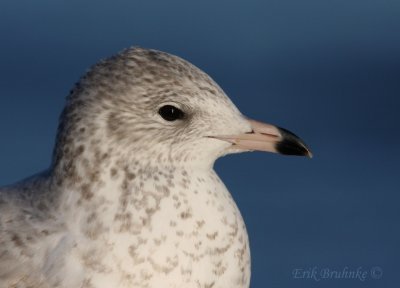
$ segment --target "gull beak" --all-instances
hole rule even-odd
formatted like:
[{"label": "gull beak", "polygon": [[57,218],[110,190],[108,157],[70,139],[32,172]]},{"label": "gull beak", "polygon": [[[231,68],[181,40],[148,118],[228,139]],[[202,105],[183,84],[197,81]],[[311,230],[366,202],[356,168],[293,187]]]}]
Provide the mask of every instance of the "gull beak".
[{"label": "gull beak", "polygon": [[225,141],[233,144],[232,149],[233,148],[245,151],[264,151],[278,153],[286,155],[306,156],[312,159],[312,154],[310,150],[300,138],[288,130],[264,123],[253,120],[249,120],[252,130],[253,131],[247,133],[236,135],[210,136],[213,138]]}]

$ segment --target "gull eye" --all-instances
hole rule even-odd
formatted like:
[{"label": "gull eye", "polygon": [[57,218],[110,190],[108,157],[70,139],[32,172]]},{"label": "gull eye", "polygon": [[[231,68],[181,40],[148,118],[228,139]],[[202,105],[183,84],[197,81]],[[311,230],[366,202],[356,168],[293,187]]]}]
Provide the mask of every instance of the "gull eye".
[{"label": "gull eye", "polygon": [[171,105],[165,105],[160,108],[159,111],[158,111],[162,118],[166,120],[167,121],[173,121],[184,118],[185,115],[183,111]]}]

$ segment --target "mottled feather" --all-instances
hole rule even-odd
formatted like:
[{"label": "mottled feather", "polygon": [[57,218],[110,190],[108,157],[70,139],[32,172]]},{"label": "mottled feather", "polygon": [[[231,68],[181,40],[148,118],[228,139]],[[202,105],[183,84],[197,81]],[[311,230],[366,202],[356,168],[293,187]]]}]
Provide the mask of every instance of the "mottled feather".
[{"label": "mottled feather", "polygon": [[[249,287],[250,265],[248,238],[242,217],[231,196],[212,168],[214,161],[226,153],[231,144],[206,137],[212,135],[243,133],[251,130],[249,124],[220,88],[209,76],[181,58],[162,52],[138,48],[131,48],[99,63],[87,72],[69,94],[61,118],[51,166],[47,171],[12,186],[0,188],[0,287],[60,288],[81,287],[91,288],[128,287],[242,288]],[[157,111],[164,104],[172,104],[185,111],[185,119],[172,122],[164,121]]]}]

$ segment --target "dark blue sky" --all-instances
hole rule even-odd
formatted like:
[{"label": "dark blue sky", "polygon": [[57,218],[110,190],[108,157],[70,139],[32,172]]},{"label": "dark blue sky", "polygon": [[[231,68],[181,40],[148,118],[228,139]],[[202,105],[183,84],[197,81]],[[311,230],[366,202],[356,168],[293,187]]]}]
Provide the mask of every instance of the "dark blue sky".
[{"label": "dark blue sky", "polygon": [[[259,153],[249,153],[227,157],[217,162],[216,169],[234,196],[246,221],[250,236],[253,262],[252,287],[397,287],[400,264],[400,176],[400,128],[400,0],[262,0],[236,1],[232,0],[206,1],[121,1],[89,0],[83,1],[1,0],[0,8],[0,185],[7,184],[46,168],[49,164],[58,118],[68,91],[89,66],[101,59],[132,45],[158,49],[179,55],[203,69],[217,81],[245,115],[282,126],[301,136],[311,147],[315,156],[312,160]],[[365,281],[345,279],[328,280],[296,279],[292,274],[295,268],[306,269],[314,267],[340,270],[361,268],[369,272]],[[383,271],[382,279],[372,279],[369,270],[378,265]]]}]

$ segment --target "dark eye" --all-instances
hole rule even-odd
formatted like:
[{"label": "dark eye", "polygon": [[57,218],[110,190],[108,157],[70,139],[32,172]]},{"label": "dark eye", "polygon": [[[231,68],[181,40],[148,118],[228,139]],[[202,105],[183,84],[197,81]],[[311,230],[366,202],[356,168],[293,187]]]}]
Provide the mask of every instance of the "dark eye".
[{"label": "dark eye", "polygon": [[158,112],[162,117],[164,119],[168,121],[173,121],[184,118],[185,115],[183,111],[171,105],[165,105],[160,108]]}]

